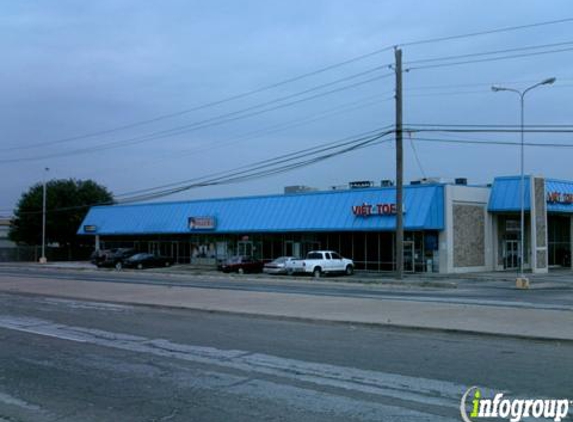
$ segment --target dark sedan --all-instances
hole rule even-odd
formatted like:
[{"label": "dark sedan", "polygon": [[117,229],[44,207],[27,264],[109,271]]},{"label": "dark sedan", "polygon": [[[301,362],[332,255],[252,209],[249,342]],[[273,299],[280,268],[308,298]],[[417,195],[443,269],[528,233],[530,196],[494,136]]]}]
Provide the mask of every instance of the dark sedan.
[{"label": "dark sedan", "polygon": [[135,250],[131,248],[112,248],[114,249],[97,250],[92,254],[91,258],[91,262],[98,267],[114,267],[119,271],[123,266],[125,260],[132,256],[136,254]]},{"label": "dark sedan", "polygon": [[134,268],[139,269],[155,267],[167,267],[171,265],[171,259],[166,257],[156,255],[147,253],[138,253],[125,260],[123,264],[125,268]]},{"label": "dark sedan", "polygon": [[226,273],[235,272],[240,274],[247,273],[258,273],[262,272],[264,266],[263,262],[248,256],[235,256],[228,259],[221,264],[218,269]]}]

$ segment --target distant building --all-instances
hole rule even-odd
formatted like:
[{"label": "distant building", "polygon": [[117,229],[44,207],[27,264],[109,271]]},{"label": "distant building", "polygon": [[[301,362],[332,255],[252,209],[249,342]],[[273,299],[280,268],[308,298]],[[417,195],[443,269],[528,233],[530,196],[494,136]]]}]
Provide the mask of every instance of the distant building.
[{"label": "distant building", "polygon": [[10,218],[6,217],[0,217],[0,248],[12,248],[17,247],[15,243],[9,240]]}]

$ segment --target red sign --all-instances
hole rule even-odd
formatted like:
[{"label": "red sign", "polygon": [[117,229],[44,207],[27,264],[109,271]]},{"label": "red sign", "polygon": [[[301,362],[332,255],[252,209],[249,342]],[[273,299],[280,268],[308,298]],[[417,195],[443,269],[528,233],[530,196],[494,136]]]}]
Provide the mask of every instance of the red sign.
[{"label": "red sign", "polygon": [[547,202],[551,204],[563,204],[568,205],[573,204],[573,194],[569,193],[555,192],[548,192],[547,197]]},{"label": "red sign", "polygon": [[383,216],[388,215],[397,215],[396,204],[390,203],[378,204],[372,205],[364,203],[363,205],[352,206],[352,211],[355,216],[364,217],[379,215]]}]

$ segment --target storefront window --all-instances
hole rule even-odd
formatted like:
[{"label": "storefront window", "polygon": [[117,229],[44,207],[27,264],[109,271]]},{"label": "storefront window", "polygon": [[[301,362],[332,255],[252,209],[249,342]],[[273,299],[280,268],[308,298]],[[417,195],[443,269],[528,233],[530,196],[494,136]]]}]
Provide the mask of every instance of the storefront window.
[{"label": "storefront window", "polygon": [[549,258],[549,266],[556,266],[571,267],[571,241],[570,216],[549,216],[548,221]]}]

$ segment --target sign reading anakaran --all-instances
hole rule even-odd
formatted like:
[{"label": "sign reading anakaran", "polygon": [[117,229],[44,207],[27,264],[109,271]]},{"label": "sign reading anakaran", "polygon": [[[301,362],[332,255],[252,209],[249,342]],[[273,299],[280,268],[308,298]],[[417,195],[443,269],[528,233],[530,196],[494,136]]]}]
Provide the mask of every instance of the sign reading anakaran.
[{"label": "sign reading anakaran", "polygon": [[196,217],[188,217],[188,225],[189,229],[194,230],[210,230],[216,228],[216,221],[215,217],[209,216],[200,216]]}]

